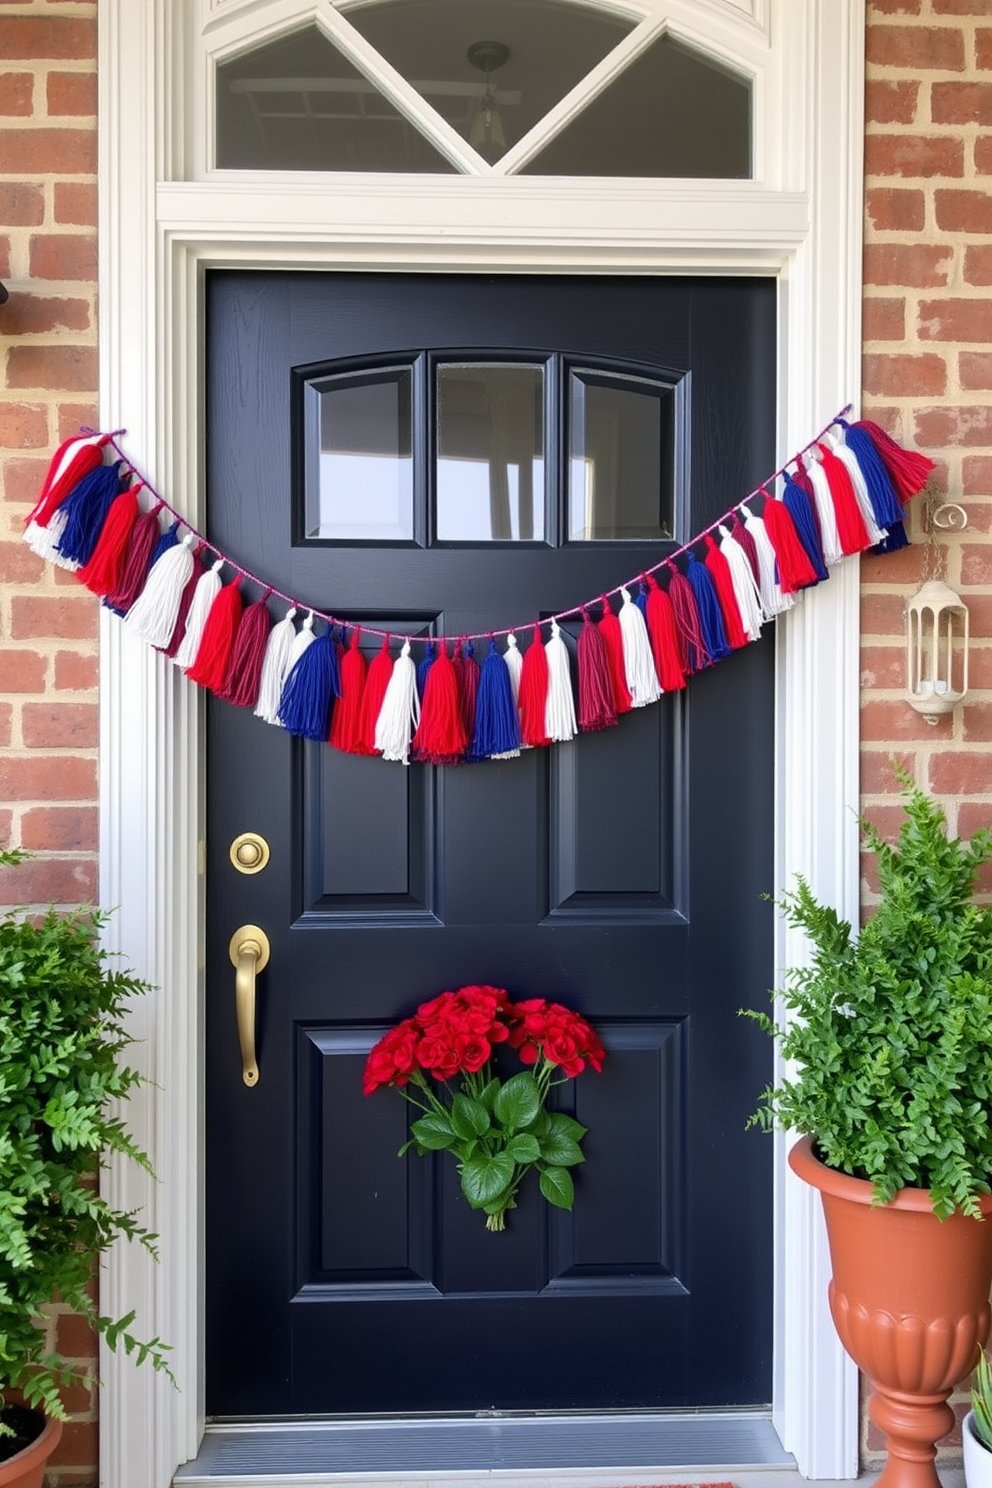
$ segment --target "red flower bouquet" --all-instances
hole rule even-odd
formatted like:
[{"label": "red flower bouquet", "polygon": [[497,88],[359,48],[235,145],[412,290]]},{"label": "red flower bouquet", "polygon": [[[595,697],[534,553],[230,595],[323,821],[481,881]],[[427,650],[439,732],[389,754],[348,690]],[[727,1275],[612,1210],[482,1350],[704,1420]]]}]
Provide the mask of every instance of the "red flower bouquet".
[{"label": "red flower bouquet", "polygon": [[[488,1230],[504,1230],[506,1211],[514,1207],[520,1184],[532,1168],[538,1170],[540,1192],[552,1205],[571,1210],[575,1192],[569,1168],[584,1161],[580,1143],[587,1129],[567,1114],[547,1110],[549,1090],[590,1067],[599,1072],[606,1052],[590,1024],[564,1006],[537,998],[513,1004],[504,989],[475,985],[441,993],[387,1033],[371,1050],[365,1067],[364,1090],[367,1096],[382,1086],[393,1086],[423,1113],[411,1126],[411,1138],[399,1155],[413,1145],[419,1154],[446,1149],[456,1156],[462,1191],[469,1205],[486,1213]],[[491,1064],[494,1046],[504,1044],[515,1052],[526,1069],[501,1080]],[[457,1090],[448,1083],[458,1078]]]}]

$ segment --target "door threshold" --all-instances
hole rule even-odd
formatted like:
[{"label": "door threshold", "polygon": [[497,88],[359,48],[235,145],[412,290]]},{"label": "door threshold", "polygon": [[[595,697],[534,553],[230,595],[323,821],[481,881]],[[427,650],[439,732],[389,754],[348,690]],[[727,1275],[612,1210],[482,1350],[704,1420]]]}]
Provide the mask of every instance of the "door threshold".
[{"label": "door threshold", "polygon": [[[494,1476],[508,1488],[650,1488],[664,1483],[717,1482],[747,1472],[749,1488],[771,1488],[796,1476],[793,1456],[785,1452],[767,1414],[719,1412],[634,1412],[614,1414],[478,1414],[450,1417],[208,1423],[197,1457],[177,1470],[175,1488],[313,1488],[354,1483],[364,1488],[444,1482],[446,1488],[473,1488]],[[768,1486],[751,1476],[768,1472]]]}]

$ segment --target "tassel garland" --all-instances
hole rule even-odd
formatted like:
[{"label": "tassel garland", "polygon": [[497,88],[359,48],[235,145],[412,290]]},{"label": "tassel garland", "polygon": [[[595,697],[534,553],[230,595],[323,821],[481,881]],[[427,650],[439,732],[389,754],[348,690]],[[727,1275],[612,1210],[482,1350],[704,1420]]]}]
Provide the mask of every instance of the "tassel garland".
[{"label": "tassel garland", "polygon": [[[639,577],[601,596],[598,620],[589,615],[589,601],[548,617],[550,635],[545,642],[538,622],[523,652],[512,629],[489,636],[482,666],[473,653],[478,636],[415,638],[423,647],[418,666],[407,638],[394,661],[388,632],[369,662],[356,623],[310,611],[297,630],[298,605],[220,554],[207,559],[208,545],[152,488],[150,510],[141,512],[141,479],[111,435],[87,435],[65,441],[53,456],[23,538],[36,554],[77,573],[80,582],[120,614],[133,633],[174,660],[194,682],[286,731],[349,753],[436,764],[516,757],[521,751],[616,726],[620,715],[685,687],[687,678],[758,639],[764,622],[794,606],[802,591],[829,578],[829,566],[850,553],[894,551],[905,544],[904,504],[924,486],[935,464],[925,456],[901,448],[876,424],[837,417],[763,487],[745,497],[691,542]],[[582,619],[574,644],[559,623],[568,616]],[[273,626],[272,599],[286,603],[286,614]],[[576,650],[577,686],[573,686],[570,646]],[[244,585],[263,595],[246,604]]]}]

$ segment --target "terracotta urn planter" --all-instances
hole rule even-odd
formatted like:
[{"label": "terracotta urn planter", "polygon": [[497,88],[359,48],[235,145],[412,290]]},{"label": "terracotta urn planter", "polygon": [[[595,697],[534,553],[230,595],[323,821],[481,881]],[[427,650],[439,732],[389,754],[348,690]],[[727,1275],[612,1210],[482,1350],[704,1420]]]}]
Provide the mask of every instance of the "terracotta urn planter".
[{"label": "terracotta urn planter", "polygon": [[43,1479],[48,1460],[61,1439],[63,1427],[61,1421],[47,1418],[42,1432],[34,1441],[13,1456],[0,1461],[0,1488],[42,1488]]},{"label": "terracotta urn planter", "polygon": [[872,1185],[826,1167],[814,1157],[812,1138],[804,1137],[790,1151],[789,1162],[796,1174],[821,1192],[832,1263],[828,1304],[843,1346],[872,1384],[868,1414],[885,1435],[889,1458],[879,1480],[879,1488],[940,1488],[935,1466],[936,1441],[951,1429],[955,1417],[947,1401],[951,1390],[970,1373],[989,1333],[992,1269],[992,1196],[981,1197],[983,1221],[957,1213],[942,1221],[932,1213],[928,1190],[903,1189],[890,1204],[871,1205]]}]

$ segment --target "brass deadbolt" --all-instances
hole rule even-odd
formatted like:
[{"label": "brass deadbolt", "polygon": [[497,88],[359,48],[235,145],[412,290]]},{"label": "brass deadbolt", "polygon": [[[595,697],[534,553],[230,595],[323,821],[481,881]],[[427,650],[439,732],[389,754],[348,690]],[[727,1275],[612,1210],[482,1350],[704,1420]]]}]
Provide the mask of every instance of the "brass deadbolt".
[{"label": "brass deadbolt", "polygon": [[230,859],[236,870],[244,874],[251,875],[259,872],[266,867],[270,857],[270,851],[267,841],[256,833],[246,831],[235,838],[230,847]]}]

